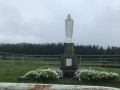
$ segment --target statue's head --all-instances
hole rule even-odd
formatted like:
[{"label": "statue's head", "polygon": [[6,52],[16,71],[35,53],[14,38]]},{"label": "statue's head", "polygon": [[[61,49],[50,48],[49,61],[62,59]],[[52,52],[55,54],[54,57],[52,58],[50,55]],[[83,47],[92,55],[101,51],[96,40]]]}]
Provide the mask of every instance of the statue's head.
[{"label": "statue's head", "polygon": [[71,19],[71,15],[69,14],[68,13],[67,19]]}]

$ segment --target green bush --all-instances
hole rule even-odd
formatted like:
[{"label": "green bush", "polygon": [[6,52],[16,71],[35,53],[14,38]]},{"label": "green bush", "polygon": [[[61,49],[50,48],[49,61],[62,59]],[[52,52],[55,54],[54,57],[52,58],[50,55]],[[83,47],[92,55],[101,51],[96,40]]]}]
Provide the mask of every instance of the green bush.
[{"label": "green bush", "polygon": [[113,80],[118,79],[116,78],[120,75],[119,74],[111,72],[102,71],[93,69],[89,68],[91,69],[82,69],[75,72],[74,77],[78,79],[80,81],[86,80],[89,81],[100,81]]},{"label": "green bush", "polygon": [[46,69],[39,69],[31,71],[30,71],[24,75],[27,77],[34,78],[44,80],[59,80],[59,78],[63,77],[63,73],[62,70],[50,68]]}]

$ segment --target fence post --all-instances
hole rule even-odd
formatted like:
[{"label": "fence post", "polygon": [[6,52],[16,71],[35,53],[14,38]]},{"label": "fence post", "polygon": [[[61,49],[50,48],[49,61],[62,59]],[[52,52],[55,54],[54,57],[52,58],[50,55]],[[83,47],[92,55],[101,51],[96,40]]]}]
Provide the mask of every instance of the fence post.
[{"label": "fence post", "polygon": [[81,64],[81,54],[80,56],[80,66]]},{"label": "fence post", "polygon": [[12,65],[14,60],[14,55],[13,53],[12,60]]},{"label": "fence post", "polygon": [[41,62],[40,62],[42,65],[43,56],[41,58]]},{"label": "fence post", "polygon": [[24,54],[23,56],[23,65],[24,63]]},{"label": "fence post", "polygon": [[100,64],[102,64],[101,55],[100,57]]}]

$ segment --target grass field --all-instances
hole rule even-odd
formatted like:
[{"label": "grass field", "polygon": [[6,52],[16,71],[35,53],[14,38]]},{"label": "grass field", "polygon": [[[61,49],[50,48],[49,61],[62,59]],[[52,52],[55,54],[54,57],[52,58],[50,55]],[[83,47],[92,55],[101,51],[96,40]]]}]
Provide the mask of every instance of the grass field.
[{"label": "grass field", "polygon": [[[52,67],[59,68],[59,65],[57,65],[61,62],[57,61],[58,62],[54,61],[49,61],[49,60],[45,62],[45,61],[36,60],[32,61],[33,60],[26,60],[23,64],[23,61],[21,60],[14,61],[13,64],[11,60],[0,60],[0,82],[14,82],[18,83],[22,82],[31,83],[47,83],[52,84],[50,83],[55,84],[55,83],[58,84],[65,84],[80,85],[88,85],[107,86],[120,88],[120,82],[118,83],[114,83],[110,81],[111,82],[84,82],[86,81],[82,82],[84,81],[79,82],[77,81],[73,82],[67,81],[48,81],[50,82],[46,81],[18,81],[18,77],[22,76],[23,75],[29,71],[34,70],[40,68],[50,68]],[[120,74],[120,68],[100,68],[102,67],[96,69],[104,69],[108,71],[115,72]],[[90,68],[88,67],[78,66],[80,67],[78,68]],[[54,65],[47,65],[49,64],[56,64]],[[120,81],[120,77],[119,75],[119,79]],[[91,62],[86,62],[89,63]]]}]

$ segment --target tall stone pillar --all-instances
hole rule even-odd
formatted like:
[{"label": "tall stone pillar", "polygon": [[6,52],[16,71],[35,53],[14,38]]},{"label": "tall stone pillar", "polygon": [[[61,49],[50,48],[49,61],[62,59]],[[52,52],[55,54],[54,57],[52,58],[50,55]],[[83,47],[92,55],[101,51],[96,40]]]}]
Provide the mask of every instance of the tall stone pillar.
[{"label": "tall stone pillar", "polygon": [[68,77],[73,77],[74,72],[78,69],[78,66],[77,57],[74,53],[74,45],[72,37],[73,30],[72,32],[73,28],[73,20],[72,20],[70,15],[67,16],[69,17],[65,20],[66,30],[66,39],[64,45],[64,54],[61,55],[61,58],[60,69],[63,70],[64,74],[64,78],[65,76]]}]

